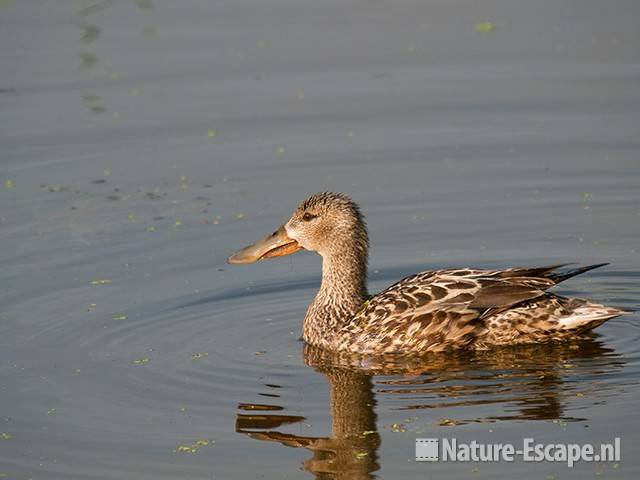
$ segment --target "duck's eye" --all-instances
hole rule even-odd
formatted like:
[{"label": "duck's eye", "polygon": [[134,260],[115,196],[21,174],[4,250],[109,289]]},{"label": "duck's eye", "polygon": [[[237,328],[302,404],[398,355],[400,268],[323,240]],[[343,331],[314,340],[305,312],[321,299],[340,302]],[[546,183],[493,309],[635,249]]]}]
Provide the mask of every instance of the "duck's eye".
[{"label": "duck's eye", "polygon": [[302,218],[303,220],[303,221],[307,222],[317,218],[317,215],[314,215],[308,212],[305,212]]}]

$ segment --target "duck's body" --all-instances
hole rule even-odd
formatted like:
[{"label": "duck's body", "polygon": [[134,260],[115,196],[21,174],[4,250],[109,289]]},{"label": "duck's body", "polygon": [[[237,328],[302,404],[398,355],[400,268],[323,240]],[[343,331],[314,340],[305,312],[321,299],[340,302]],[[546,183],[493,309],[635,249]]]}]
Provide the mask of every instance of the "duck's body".
[{"label": "duck's body", "polygon": [[505,270],[483,270],[467,269],[427,271],[406,278],[368,299],[349,321],[338,330],[327,335],[313,335],[313,331],[305,333],[305,341],[332,349],[363,353],[418,353],[456,348],[485,349],[493,345],[532,343],[566,339],[591,329],[623,312],[581,299],[560,297],[544,291],[567,277],[552,274],[556,266],[539,268],[517,268]]},{"label": "duck's body", "polygon": [[260,259],[290,254],[302,248],[316,251],[323,256],[322,287],[309,307],[304,320],[303,337],[307,343],[332,350],[359,353],[422,353],[456,348],[485,349],[493,345],[532,343],[566,339],[580,335],[625,312],[581,299],[561,297],[545,292],[549,288],[566,279],[604,264],[580,268],[558,273],[559,265],[537,268],[514,268],[502,270],[456,269],[427,271],[407,277],[371,298],[366,292],[366,275],[368,252],[368,238],[365,223],[357,205],[343,194],[321,193],[311,197],[300,205],[290,220],[277,231],[260,242],[249,246],[229,258],[230,263],[251,263]]}]

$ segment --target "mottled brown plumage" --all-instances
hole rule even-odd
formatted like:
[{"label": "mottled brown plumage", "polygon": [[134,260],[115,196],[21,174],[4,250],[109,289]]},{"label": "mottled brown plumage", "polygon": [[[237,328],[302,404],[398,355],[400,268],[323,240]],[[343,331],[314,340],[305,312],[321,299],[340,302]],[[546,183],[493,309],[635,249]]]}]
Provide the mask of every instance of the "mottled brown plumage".
[{"label": "mottled brown plumage", "polygon": [[450,269],[422,272],[405,278],[370,298],[365,287],[368,253],[368,237],[364,219],[357,205],[345,195],[325,192],[313,196],[301,203],[289,221],[273,234],[229,257],[230,263],[251,263],[260,259],[289,254],[301,248],[318,252],[323,258],[322,284],[304,319],[303,339],[310,344],[333,350],[357,353],[418,353],[459,348],[485,349],[493,345],[533,343],[567,339],[581,334],[624,312],[582,299],[561,297],[547,292],[549,288],[566,279],[602,265],[595,265],[562,272],[557,271],[562,265],[533,268],[513,268],[504,270]]}]

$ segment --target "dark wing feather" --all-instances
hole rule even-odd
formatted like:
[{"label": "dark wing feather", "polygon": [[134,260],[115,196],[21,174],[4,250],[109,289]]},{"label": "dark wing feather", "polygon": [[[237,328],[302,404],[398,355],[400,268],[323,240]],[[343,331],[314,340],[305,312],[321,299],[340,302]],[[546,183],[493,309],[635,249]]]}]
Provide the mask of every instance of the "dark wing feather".
[{"label": "dark wing feather", "polygon": [[498,308],[511,306],[526,300],[535,298],[544,294],[545,290],[555,284],[552,280],[540,278],[514,277],[508,277],[500,280],[494,279],[483,279],[479,280],[480,286],[474,293],[474,299],[468,303],[470,308],[482,310],[493,308]]},{"label": "dark wing feather", "polygon": [[523,277],[546,278],[556,270],[571,264],[569,263],[564,263],[558,264],[540,267],[518,267],[506,269],[507,270],[498,271],[496,277],[502,278],[511,277]]}]

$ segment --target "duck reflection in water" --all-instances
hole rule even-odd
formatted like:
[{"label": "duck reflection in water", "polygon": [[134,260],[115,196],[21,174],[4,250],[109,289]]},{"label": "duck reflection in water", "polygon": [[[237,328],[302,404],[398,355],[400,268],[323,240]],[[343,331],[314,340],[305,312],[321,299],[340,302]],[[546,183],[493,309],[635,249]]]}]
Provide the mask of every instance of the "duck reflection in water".
[{"label": "duck reflection in water", "polygon": [[[359,356],[332,352],[308,345],[303,348],[304,363],[325,376],[329,386],[332,433],[329,437],[304,436],[276,430],[287,425],[304,421],[305,417],[278,413],[286,409],[281,406],[250,403],[240,404],[236,422],[236,431],[257,440],[276,442],[288,447],[305,448],[314,454],[302,464],[305,469],[320,478],[351,479],[369,479],[379,469],[378,450],[381,443],[376,414],[376,396],[382,399],[395,398],[394,405],[406,398],[406,404],[391,409],[416,412],[430,412],[423,422],[428,424],[425,431],[415,436],[428,435],[429,425],[455,425],[474,422],[545,420],[584,421],[585,417],[573,417],[569,413],[588,403],[601,402],[608,396],[605,376],[622,369],[625,363],[621,356],[594,338],[585,338],[574,342],[498,348],[484,352],[468,352],[442,353],[419,357],[377,356]],[[483,406],[481,416],[474,412],[478,406]],[[464,412],[464,418],[445,418],[457,416]]]}]

